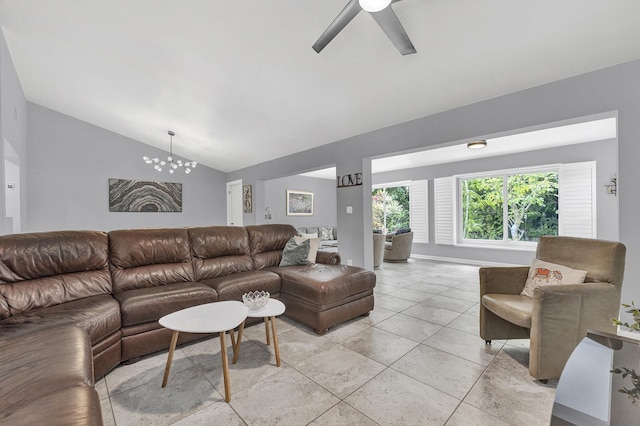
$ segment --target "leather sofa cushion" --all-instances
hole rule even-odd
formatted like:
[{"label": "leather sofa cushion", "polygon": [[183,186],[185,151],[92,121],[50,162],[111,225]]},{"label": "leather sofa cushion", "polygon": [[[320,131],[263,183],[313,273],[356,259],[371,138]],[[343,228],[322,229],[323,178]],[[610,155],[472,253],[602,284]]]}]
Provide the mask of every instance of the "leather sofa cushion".
[{"label": "leather sofa cushion", "polygon": [[99,425],[103,424],[100,400],[97,392],[91,387],[82,386],[69,388],[51,393],[3,412],[0,416],[0,423],[11,425],[37,425],[60,426],[78,426]]},{"label": "leather sofa cushion", "polygon": [[119,230],[109,232],[110,263],[114,293],[139,288],[152,287],[182,282],[193,282],[194,278],[191,254],[187,229],[136,229],[132,230]]},{"label": "leather sofa cushion", "polygon": [[246,227],[249,237],[251,254],[254,261],[255,269],[261,269],[278,266],[282,256],[282,252],[288,240],[297,234],[296,230],[292,225],[276,224],[272,225],[255,225]]},{"label": "leather sofa cushion", "polygon": [[179,283],[177,284],[170,284],[160,287],[136,289],[117,293],[114,296],[120,304],[122,323],[124,327],[156,321],[164,315],[192,306],[218,301],[218,295],[213,289],[202,283]]},{"label": "leather sofa cushion", "polygon": [[98,295],[49,307],[26,312],[11,317],[0,322],[1,325],[24,327],[28,323],[26,330],[55,327],[61,325],[73,324],[82,328],[88,335],[93,346],[114,333],[119,331],[121,327],[120,312],[120,307],[117,301],[110,295]]},{"label": "leather sofa cushion", "polygon": [[91,348],[88,337],[81,328],[70,325],[38,330],[20,335],[0,339],[0,366],[0,413],[8,412],[10,407],[21,405],[41,397],[69,387],[93,385],[93,365]]},{"label": "leather sofa cushion", "polygon": [[249,271],[255,268],[250,254],[249,239],[246,229],[241,227],[217,226],[210,227],[201,227],[189,228],[188,231],[191,247],[194,267],[195,281],[200,281],[240,272]]},{"label": "leather sofa cushion", "polygon": [[102,232],[84,231],[59,231],[9,235],[0,237],[0,319],[26,311],[47,307],[99,294],[109,294],[112,290],[108,264],[108,253],[107,234]]},{"label": "leather sofa cushion", "polygon": [[498,316],[512,323],[525,328],[531,328],[531,324],[533,307],[533,298],[516,294],[486,294],[482,296],[481,302],[484,307]]},{"label": "leather sofa cushion", "polygon": [[312,265],[300,266],[277,267],[269,269],[281,276],[282,282],[281,292],[292,295],[316,305],[330,305],[348,298],[353,295],[364,292],[371,292],[375,286],[376,276],[372,271],[345,265],[326,265],[317,263]]},{"label": "leather sofa cushion", "polygon": [[11,284],[0,284],[0,292],[5,299],[11,315],[16,315],[41,308],[51,307],[61,304],[97,295],[108,295],[111,291],[111,278],[107,269],[99,271],[80,272],[37,279]]},{"label": "leather sofa cushion", "polygon": [[242,295],[247,292],[259,290],[268,291],[272,296],[276,295],[280,292],[281,284],[281,279],[277,274],[267,271],[248,271],[203,281],[206,284],[216,290],[220,301],[231,300],[242,300]]}]

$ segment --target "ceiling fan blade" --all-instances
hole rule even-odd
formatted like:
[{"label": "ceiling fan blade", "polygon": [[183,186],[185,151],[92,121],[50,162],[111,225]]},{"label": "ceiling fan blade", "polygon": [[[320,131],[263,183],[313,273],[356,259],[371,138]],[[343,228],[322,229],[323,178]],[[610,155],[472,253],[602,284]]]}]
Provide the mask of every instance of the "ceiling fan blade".
[{"label": "ceiling fan blade", "polygon": [[350,0],[349,2],[314,44],[312,47],[318,53],[323,50],[350,21],[362,10],[357,0]]},{"label": "ceiling fan blade", "polygon": [[406,55],[416,53],[416,49],[409,38],[397,16],[391,7],[388,7],[379,12],[370,12],[371,15],[376,21],[403,56]]}]

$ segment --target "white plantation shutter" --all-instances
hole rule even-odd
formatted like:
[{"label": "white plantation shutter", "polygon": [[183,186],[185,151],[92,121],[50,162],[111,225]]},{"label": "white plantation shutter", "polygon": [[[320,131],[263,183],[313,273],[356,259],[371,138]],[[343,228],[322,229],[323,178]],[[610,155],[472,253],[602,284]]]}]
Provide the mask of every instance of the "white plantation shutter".
[{"label": "white plantation shutter", "polygon": [[428,180],[417,180],[410,183],[410,218],[411,228],[414,234],[413,239],[413,243],[429,243],[429,238],[428,231],[429,227],[428,218]]},{"label": "white plantation shutter", "polygon": [[434,178],[435,221],[435,244],[441,244],[454,245],[454,190],[453,186],[454,178],[452,177]]},{"label": "white plantation shutter", "polygon": [[587,162],[566,164],[561,165],[559,172],[559,235],[590,238],[596,238],[596,203],[595,178],[596,170],[594,161]]}]

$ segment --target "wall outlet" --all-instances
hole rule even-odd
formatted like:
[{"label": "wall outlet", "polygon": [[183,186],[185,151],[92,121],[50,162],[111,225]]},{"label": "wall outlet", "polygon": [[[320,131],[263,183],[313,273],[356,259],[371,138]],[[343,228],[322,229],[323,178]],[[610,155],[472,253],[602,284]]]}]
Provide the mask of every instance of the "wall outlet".
[{"label": "wall outlet", "polygon": [[346,209],[346,213],[348,214],[352,214],[353,212],[353,207],[351,206],[347,206]]},{"label": "wall outlet", "polygon": [[352,266],[352,259],[348,259],[347,262],[347,266]]}]

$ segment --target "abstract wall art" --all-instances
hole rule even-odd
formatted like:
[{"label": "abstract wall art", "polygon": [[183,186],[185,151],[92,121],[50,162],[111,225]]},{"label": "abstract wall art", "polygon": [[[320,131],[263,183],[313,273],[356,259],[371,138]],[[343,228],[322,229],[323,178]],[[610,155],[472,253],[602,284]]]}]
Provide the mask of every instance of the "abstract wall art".
[{"label": "abstract wall art", "polygon": [[252,213],[252,185],[244,185],[243,188],[243,209],[244,213]]},{"label": "abstract wall art", "polygon": [[182,212],[182,183],[151,182],[134,180],[115,179],[109,178],[109,212]]}]

